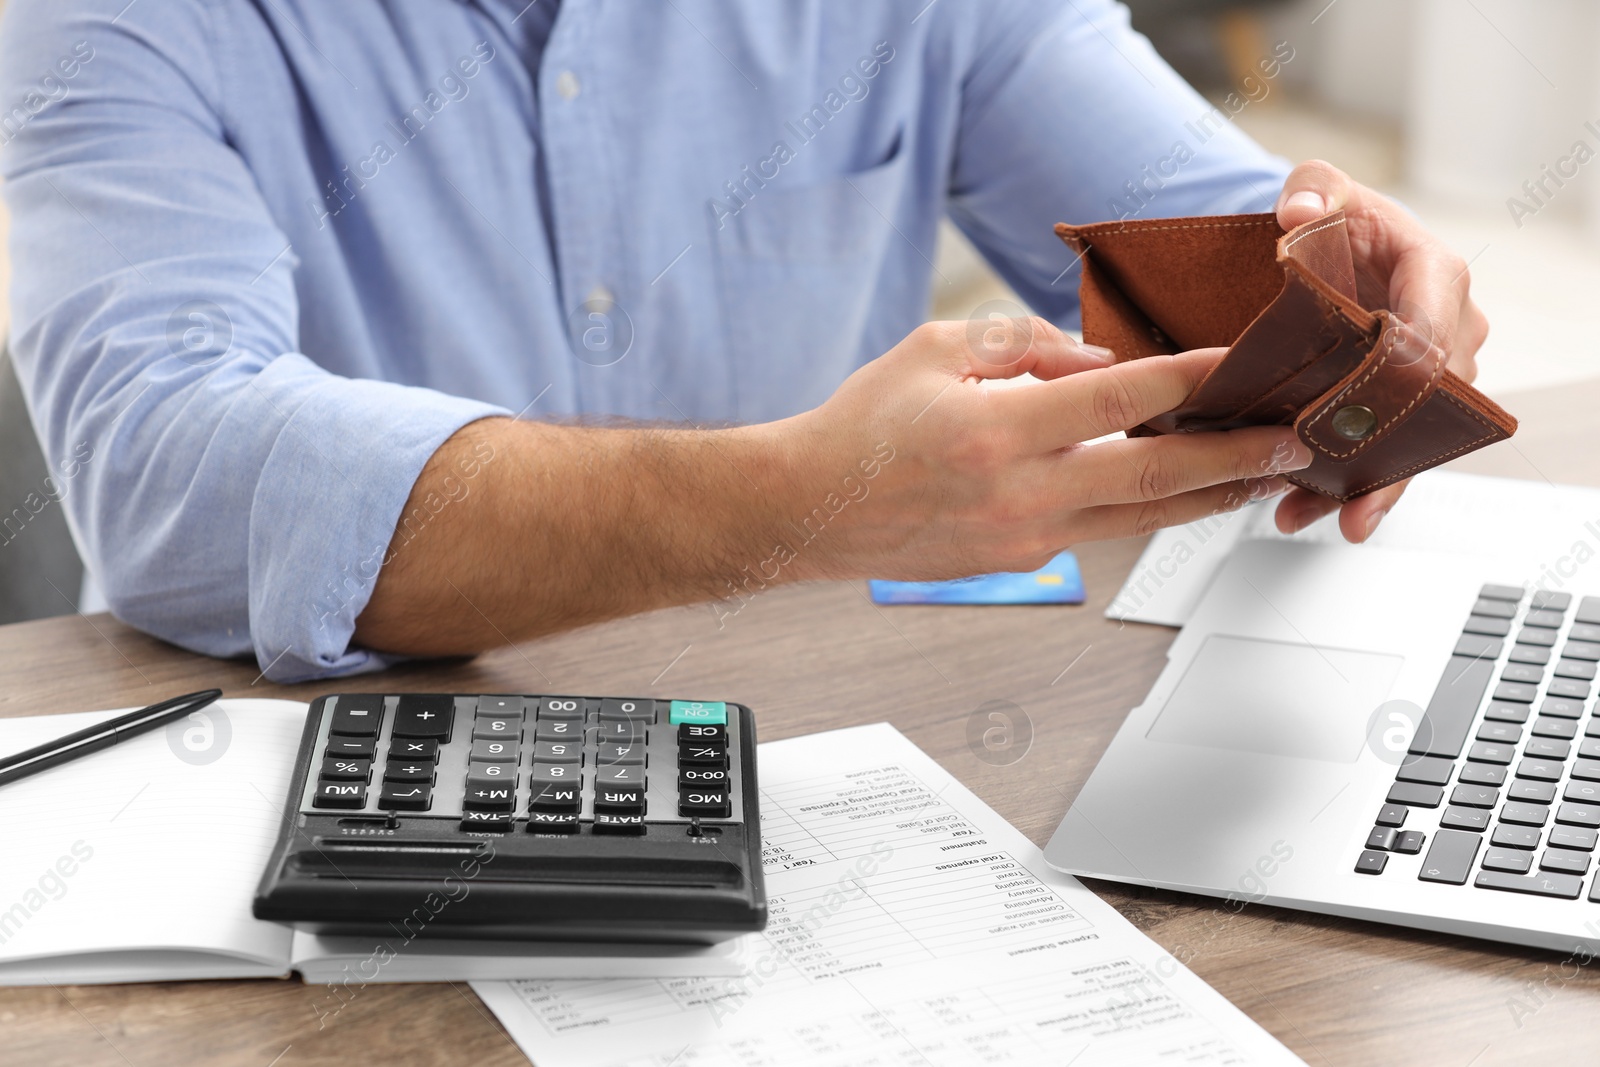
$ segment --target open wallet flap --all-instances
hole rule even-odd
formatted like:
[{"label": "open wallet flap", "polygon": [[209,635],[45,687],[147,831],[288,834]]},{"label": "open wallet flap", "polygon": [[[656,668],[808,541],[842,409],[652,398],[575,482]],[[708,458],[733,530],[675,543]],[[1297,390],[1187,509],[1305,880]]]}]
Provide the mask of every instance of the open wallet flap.
[{"label": "open wallet flap", "polygon": [[1119,361],[1204,347],[1226,347],[1227,354],[1180,407],[1138,428],[1135,433],[1182,433],[1264,425],[1291,425],[1315,456],[1310,466],[1287,476],[1291,482],[1343,502],[1514,434],[1516,420],[1445,367],[1446,354],[1397,315],[1361,307],[1344,214],[1335,212],[1284,233],[1273,214],[1117,221],[1081,226],[1057,225],[1056,232],[1084,260],[1080,292],[1085,342],[1112,348]]}]

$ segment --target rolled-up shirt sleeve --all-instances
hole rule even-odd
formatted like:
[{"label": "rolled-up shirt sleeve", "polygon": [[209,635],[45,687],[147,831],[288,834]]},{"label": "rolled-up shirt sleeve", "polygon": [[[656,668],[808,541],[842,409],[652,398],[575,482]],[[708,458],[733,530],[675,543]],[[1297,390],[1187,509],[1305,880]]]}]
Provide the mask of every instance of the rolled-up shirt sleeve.
[{"label": "rolled-up shirt sleeve", "polygon": [[0,39],[0,100],[19,103],[0,124],[0,160],[13,219],[12,353],[52,469],[50,489],[63,506],[80,550],[118,618],[183,647],[220,657],[252,653],[271,679],[289,681],[380,668],[387,658],[351,646],[351,637],[414,484],[433,452],[463,425],[504,409],[426,389],[332,375],[299,352],[294,248],[274,221],[245,164],[229,146],[225,118],[218,113],[205,6],[197,4],[157,42],[117,18],[123,3],[86,3],[41,15],[38,0],[18,0]]},{"label": "rolled-up shirt sleeve", "polygon": [[973,32],[979,39],[963,83],[959,133],[951,181],[950,215],[1036,312],[1074,326],[1077,313],[1075,255],[1052,234],[1049,224],[1271,210],[1291,166],[1264,150],[1234,124],[1234,116],[1279,91],[1277,83],[1294,50],[1284,42],[1258,58],[1256,71],[1222,107],[1215,107],[1186,84],[1129,24],[1126,7],[1106,0],[997,0],[983,4]]}]

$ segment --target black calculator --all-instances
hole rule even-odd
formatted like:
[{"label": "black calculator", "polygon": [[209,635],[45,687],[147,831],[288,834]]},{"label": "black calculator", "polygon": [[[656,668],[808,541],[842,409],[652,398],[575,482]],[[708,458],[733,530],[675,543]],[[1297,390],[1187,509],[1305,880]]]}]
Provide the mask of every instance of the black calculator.
[{"label": "black calculator", "polygon": [[724,702],[576,696],[364,693],[322,696],[311,704],[278,842],[254,899],[254,915],[315,933],[501,939],[710,943],[765,927],[767,912],[761,863],[753,713],[746,706]]}]

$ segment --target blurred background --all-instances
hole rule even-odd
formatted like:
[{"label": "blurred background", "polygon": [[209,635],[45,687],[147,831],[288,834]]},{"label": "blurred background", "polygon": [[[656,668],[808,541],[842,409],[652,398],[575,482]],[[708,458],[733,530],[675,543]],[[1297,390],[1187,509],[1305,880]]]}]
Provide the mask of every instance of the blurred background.
[{"label": "blurred background", "polygon": [[[1492,322],[1492,333],[1480,357],[1480,387],[1499,399],[1600,374],[1600,157],[1600,20],[1600,4],[1590,0],[1129,0],[1134,22],[1179,71],[1215,103],[1235,92],[1252,100],[1233,120],[1268,148],[1292,161],[1325,158],[1363,182],[1397,197],[1470,263],[1474,294]],[[80,595],[81,570],[56,506],[33,520],[38,532],[0,548],[0,623],[72,612]],[[931,318],[967,318],[987,299],[1014,298],[952,227],[945,227],[938,258],[940,280],[930,298]],[[13,378],[0,372],[0,502],[20,501],[36,489],[44,471]],[[1271,82],[1246,81],[1283,41],[1294,57]],[[0,254],[0,332],[7,327],[8,260]],[[0,238],[7,224],[0,208]]]}]

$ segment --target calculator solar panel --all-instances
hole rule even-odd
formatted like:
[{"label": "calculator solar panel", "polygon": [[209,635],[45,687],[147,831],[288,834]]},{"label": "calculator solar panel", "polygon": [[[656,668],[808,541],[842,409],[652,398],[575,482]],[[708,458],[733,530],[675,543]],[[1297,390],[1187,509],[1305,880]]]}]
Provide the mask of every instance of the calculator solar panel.
[{"label": "calculator solar panel", "polygon": [[254,915],[318,933],[552,940],[709,943],[763,928],[767,917],[761,867],[753,714],[743,705],[719,702],[575,696],[408,694],[331,694],[311,704],[280,837],[255,899]]}]

